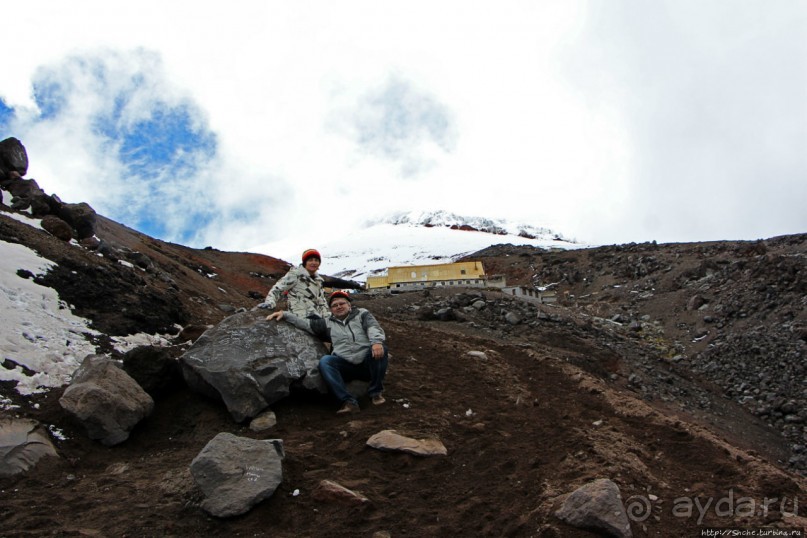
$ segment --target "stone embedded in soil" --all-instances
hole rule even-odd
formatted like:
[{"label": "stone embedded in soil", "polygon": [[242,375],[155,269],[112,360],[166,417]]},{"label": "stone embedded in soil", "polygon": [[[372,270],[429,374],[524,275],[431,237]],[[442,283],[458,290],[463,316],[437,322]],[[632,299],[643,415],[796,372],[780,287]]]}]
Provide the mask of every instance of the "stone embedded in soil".
[{"label": "stone embedded in soil", "polygon": [[559,510],[555,512],[556,517],[575,527],[598,529],[618,538],[631,538],[632,534],[628,518],[621,500],[619,487],[612,481],[608,479],[599,479],[582,486],[568,496]]},{"label": "stone embedded in soil", "polygon": [[440,440],[436,439],[414,439],[399,434],[393,430],[384,430],[370,437],[366,444],[371,447],[382,450],[398,451],[420,456],[443,455],[447,455],[447,450]]},{"label": "stone embedded in soil", "polygon": [[317,487],[312,493],[313,498],[322,502],[334,502],[355,505],[365,504],[370,502],[368,498],[361,494],[353,491],[331,480],[321,480]]}]

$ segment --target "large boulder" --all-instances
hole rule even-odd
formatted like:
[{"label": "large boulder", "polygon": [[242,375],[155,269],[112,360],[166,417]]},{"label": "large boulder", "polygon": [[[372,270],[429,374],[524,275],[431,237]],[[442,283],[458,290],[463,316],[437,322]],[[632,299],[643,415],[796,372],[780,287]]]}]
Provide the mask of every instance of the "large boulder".
[{"label": "large boulder", "polygon": [[83,202],[81,203],[73,203],[63,204],[59,209],[59,217],[71,225],[76,232],[76,237],[80,240],[91,237],[95,235],[97,216],[95,210],[88,204]]},{"label": "large boulder", "polygon": [[24,176],[27,172],[29,163],[26,150],[22,143],[13,136],[4,140],[0,141],[0,179],[11,177],[10,172],[14,172],[20,176]]},{"label": "large boulder", "polygon": [[289,395],[292,384],[327,394],[327,388],[319,375],[318,361],[327,351],[321,342],[314,337],[286,323],[265,320],[266,311],[249,311],[234,314],[204,333],[180,358],[182,373],[190,388],[203,394],[221,399],[235,420],[239,422],[254,417],[273,403]]},{"label": "large boulder", "polygon": [[282,481],[282,460],[284,456],[282,441],[277,439],[259,440],[235,436],[226,432],[222,432],[212,439],[192,461],[190,468],[193,479],[205,496],[201,506],[205,511],[216,517],[231,517],[245,513],[258,503],[271,496]]},{"label": "large boulder", "polygon": [[71,382],[59,401],[60,405],[84,426],[90,438],[99,441],[107,446],[113,446],[127,440],[133,427],[151,413],[155,402],[140,386],[137,382],[119,367],[116,362],[102,355],[88,355],[73,375]]}]

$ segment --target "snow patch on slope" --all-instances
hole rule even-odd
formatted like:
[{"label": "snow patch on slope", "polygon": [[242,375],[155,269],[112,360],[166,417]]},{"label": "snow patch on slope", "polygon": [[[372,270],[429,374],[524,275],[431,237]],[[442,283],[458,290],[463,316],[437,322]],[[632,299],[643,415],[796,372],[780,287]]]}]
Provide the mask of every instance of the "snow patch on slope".
[{"label": "snow patch on slope", "polygon": [[[0,352],[6,367],[0,368],[0,380],[17,382],[17,389],[22,395],[41,391],[40,386],[47,387],[59,386],[66,383],[85,356],[95,352],[95,347],[85,338],[84,333],[99,334],[88,327],[88,321],[73,315],[67,305],[62,302],[55,290],[36,284],[32,278],[24,278],[16,273],[21,269],[37,275],[45,274],[54,264],[26,247],[17,244],[0,242],[0,313],[3,319],[3,328],[0,332]],[[34,371],[33,375],[25,375],[25,370]]]},{"label": "snow patch on slope", "polygon": [[[0,381],[14,381],[19,393],[25,395],[42,392],[50,388],[66,385],[87,354],[96,354],[96,348],[86,337],[101,335],[91,327],[89,320],[73,315],[68,305],[61,300],[54,289],[36,284],[32,275],[42,276],[56,264],[23,245],[0,240],[0,312],[3,322],[0,326]],[[122,353],[140,345],[166,346],[171,344],[165,336],[136,334],[128,336],[111,338],[116,350]],[[2,213],[2,215],[40,229],[40,220],[14,213]],[[11,408],[10,400],[0,398],[0,408]]]}]

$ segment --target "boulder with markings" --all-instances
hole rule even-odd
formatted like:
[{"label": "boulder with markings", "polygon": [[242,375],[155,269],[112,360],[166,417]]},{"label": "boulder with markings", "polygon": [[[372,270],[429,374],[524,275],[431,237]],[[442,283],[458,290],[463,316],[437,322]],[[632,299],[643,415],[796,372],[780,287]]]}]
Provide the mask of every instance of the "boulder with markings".
[{"label": "boulder with markings", "polygon": [[289,395],[294,386],[326,394],[328,390],[318,371],[318,360],[328,352],[318,339],[284,322],[265,321],[266,311],[249,311],[235,314],[205,332],[179,359],[183,375],[190,388],[205,395],[221,399],[234,419],[239,422],[255,417],[273,403]]}]

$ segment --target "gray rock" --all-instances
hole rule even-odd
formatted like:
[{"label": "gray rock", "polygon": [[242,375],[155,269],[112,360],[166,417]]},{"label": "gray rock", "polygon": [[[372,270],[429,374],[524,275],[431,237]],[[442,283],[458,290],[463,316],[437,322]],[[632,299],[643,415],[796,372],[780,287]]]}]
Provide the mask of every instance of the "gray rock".
[{"label": "gray rock", "polygon": [[514,312],[510,311],[505,314],[505,320],[508,324],[512,325],[516,325],[520,323],[522,319],[520,315]]},{"label": "gray rock", "polygon": [[0,477],[9,477],[26,471],[31,468],[42,458],[48,456],[58,456],[47,431],[41,424],[36,421],[29,419],[0,418]]},{"label": "gray rock", "polygon": [[217,517],[231,517],[245,513],[258,503],[271,496],[282,481],[282,460],[284,456],[282,441],[277,439],[261,440],[240,437],[224,432],[214,437],[193,460],[190,466],[192,477],[205,496],[201,506],[208,513]]},{"label": "gray rock", "polygon": [[73,375],[71,382],[59,401],[60,405],[84,426],[89,437],[108,446],[119,444],[127,439],[133,427],[152,412],[154,405],[152,398],[144,391],[136,381],[125,372],[112,360],[102,355],[88,355]]},{"label": "gray rock", "polygon": [[608,479],[598,479],[579,488],[570,494],[566,499],[560,509],[555,512],[556,517],[575,527],[595,529],[603,531],[614,537],[623,538],[628,538],[632,537],[629,520],[621,500],[619,487],[612,481]]},{"label": "gray rock", "polygon": [[699,295],[693,295],[689,300],[687,304],[687,310],[698,310],[708,302],[703,296]]},{"label": "gray rock", "polygon": [[265,311],[247,311],[230,316],[200,336],[196,341],[180,358],[182,373],[190,388],[203,394],[221,399],[234,419],[239,422],[254,417],[273,403],[287,396],[293,384],[327,394],[327,388],[319,376],[318,367],[319,358],[327,353],[325,347],[314,337],[284,322],[265,321]]},{"label": "gray rock", "polygon": [[130,251],[125,253],[126,258],[135,265],[141,269],[149,271],[153,271],[153,263],[151,259],[146,255],[140,252],[134,251]]}]

